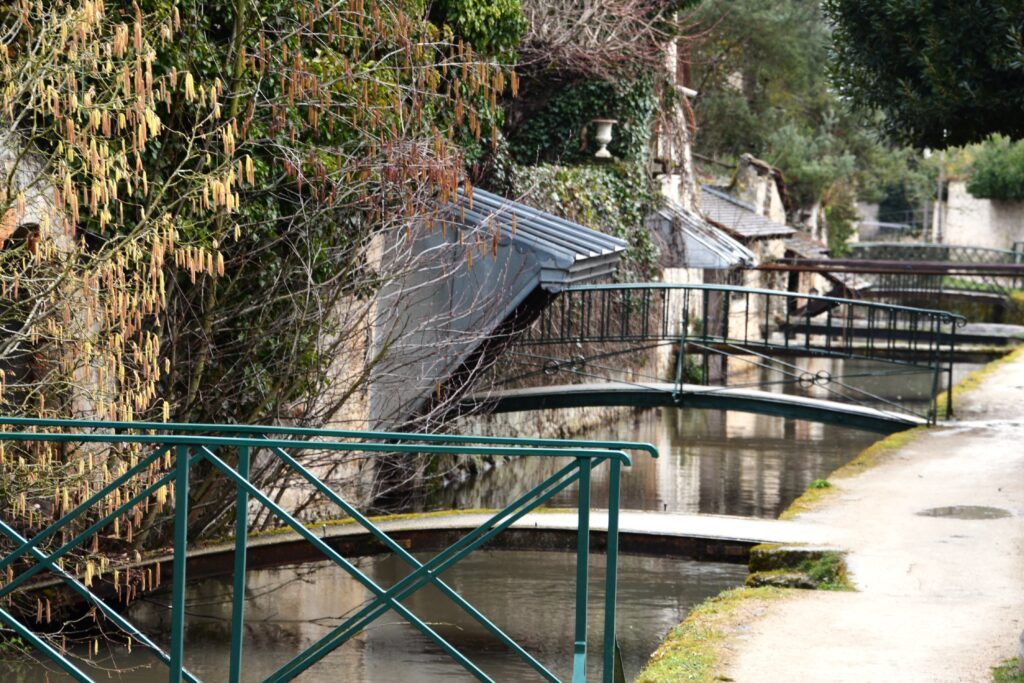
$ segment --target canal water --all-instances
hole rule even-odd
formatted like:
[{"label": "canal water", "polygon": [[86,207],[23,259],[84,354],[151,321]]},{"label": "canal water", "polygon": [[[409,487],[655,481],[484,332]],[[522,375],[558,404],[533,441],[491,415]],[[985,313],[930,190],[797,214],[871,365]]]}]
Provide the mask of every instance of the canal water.
[{"label": "canal water", "polygon": [[[622,509],[734,515],[775,518],[816,479],[826,477],[881,437],[873,433],[837,426],[748,413],[704,410],[642,409],[619,421],[579,434],[579,438],[644,441],[658,446],[661,457],[656,460],[641,454],[633,456],[633,466],[624,471],[621,487]],[[734,385],[832,400],[845,400],[839,393],[890,411],[927,413],[932,377],[909,369],[901,371],[878,363],[824,359],[801,359],[792,362],[795,368],[782,368],[786,373],[831,378],[831,382],[798,382],[776,370],[763,368],[748,374],[731,373]],[[424,509],[496,508],[539,483],[565,463],[540,459],[515,459],[458,484],[447,487],[422,504]],[[601,468],[594,473],[593,505],[601,508],[607,499],[607,470]],[[577,491],[571,487],[551,500],[551,507],[574,507]],[[954,382],[980,365],[958,364],[954,373]]]},{"label": "canal water", "polygon": [[[775,517],[815,479],[824,477],[876,440],[878,435],[840,427],[750,414],[667,410],[642,411],[584,434],[580,438],[640,440],[656,444],[662,455],[656,460],[638,454],[622,479],[622,506],[627,509]],[[570,553],[535,551],[477,551],[445,573],[444,580],[560,676],[568,676],[571,664],[575,558]],[[369,594],[332,564],[322,563],[248,572],[244,680],[261,680],[363,605]],[[745,566],[626,555],[620,559],[618,634],[627,678],[634,677],[665,634],[696,603],[744,580]],[[425,682],[473,679],[418,632],[391,612],[300,678],[309,681]],[[538,679],[497,641],[432,587],[416,593],[404,603],[498,681],[525,681]],[[226,680],[230,624],[230,579],[199,581],[188,588],[187,663],[202,680]],[[553,472],[553,461],[523,459],[503,464],[439,493],[425,507],[500,507]],[[801,366],[816,373],[821,369],[884,400],[922,400],[931,379],[918,376],[879,377],[870,365],[813,361]],[[90,673],[100,679],[137,682],[164,679],[165,669],[136,646],[133,653],[103,643]],[[162,640],[169,628],[165,596],[154,596],[132,606],[129,617]],[[409,570],[392,555],[357,559],[356,564],[381,586],[391,586]],[[0,681],[64,680],[28,662],[0,664]],[[595,639],[600,631],[604,556],[595,556],[592,569],[591,631]],[[794,384],[764,384],[772,375],[758,375],[763,386],[826,397],[835,388]],[[595,507],[607,499],[605,474],[595,472]],[[550,503],[556,506],[574,506],[576,493],[566,490]],[[591,643],[591,675],[599,675],[600,649],[597,641]],[[973,368],[958,367],[957,376]]]},{"label": "canal water", "polygon": [[[562,679],[571,675],[575,562],[573,554],[543,551],[479,551],[444,573],[445,581]],[[248,572],[244,668],[246,681],[262,680],[363,605],[369,594],[330,563],[321,563]],[[694,604],[744,581],[745,566],[625,555],[620,560],[618,604],[618,636],[626,673],[635,677],[658,641]],[[357,681],[380,683],[428,683],[476,680],[392,611],[298,679],[318,683]],[[403,603],[497,681],[530,681],[542,679],[432,586],[416,593]],[[204,580],[191,585],[187,594],[186,658],[189,669],[203,681],[227,681],[230,634],[230,580]],[[96,679],[143,683],[166,679],[166,669],[136,645],[132,653],[104,642],[88,673]],[[592,557],[590,616],[591,633],[589,674],[593,680],[600,680],[603,556]],[[155,596],[131,606],[128,617],[148,632],[166,635],[170,626],[165,596]],[[406,574],[408,567],[391,555],[359,559],[356,564],[380,585],[389,586]],[[0,666],[0,678],[4,683],[66,680],[27,662]]]}]

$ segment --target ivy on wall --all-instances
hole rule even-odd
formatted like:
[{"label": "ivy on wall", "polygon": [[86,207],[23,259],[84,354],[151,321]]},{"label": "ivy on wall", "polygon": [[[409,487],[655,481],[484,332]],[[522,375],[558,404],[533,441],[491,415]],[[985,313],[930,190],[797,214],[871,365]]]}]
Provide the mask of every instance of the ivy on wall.
[{"label": "ivy on wall", "polygon": [[528,194],[530,204],[537,208],[623,239],[629,243],[629,248],[620,266],[619,280],[647,281],[654,275],[657,250],[645,225],[645,218],[660,206],[661,196],[653,187],[644,167],[624,162],[604,164],[514,166],[512,170],[512,190],[518,195]]},{"label": "ivy on wall", "polygon": [[570,84],[537,108],[510,138],[509,149],[514,161],[521,164],[578,162],[591,159],[599,146],[594,139],[594,127],[591,122],[595,118],[615,118],[618,122],[613,129],[613,139],[607,148],[615,157],[627,163],[646,164],[652,125],[658,106],[658,100],[653,80],[649,78],[641,79],[621,85],[602,81],[582,80]]},{"label": "ivy on wall", "polygon": [[[555,95],[543,101],[537,96],[516,104],[520,109],[520,121],[496,155],[496,162],[489,182],[492,187],[524,198],[529,205],[625,240],[630,244],[618,274],[619,280],[648,280],[654,276],[657,252],[645,224],[646,217],[661,205],[661,194],[649,174],[648,165],[651,134],[659,105],[657,90],[652,79],[646,77],[622,84],[581,78],[561,88]],[[594,118],[613,118],[617,120],[608,149],[615,158],[604,164],[593,158],[599,146],[595,139]]]}]

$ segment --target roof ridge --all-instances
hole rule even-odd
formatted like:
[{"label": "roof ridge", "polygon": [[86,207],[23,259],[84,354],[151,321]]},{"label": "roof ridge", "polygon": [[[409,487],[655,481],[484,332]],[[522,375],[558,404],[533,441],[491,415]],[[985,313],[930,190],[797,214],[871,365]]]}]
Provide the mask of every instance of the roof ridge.
[{"label": "roof ridge", "polygon": [[728,193],[716,187],[706,184],[701,186],[702,191],[706,191],[710,194],[740,207],[748,210],[758,215],[757,210],[753,205],[743,201]]}]

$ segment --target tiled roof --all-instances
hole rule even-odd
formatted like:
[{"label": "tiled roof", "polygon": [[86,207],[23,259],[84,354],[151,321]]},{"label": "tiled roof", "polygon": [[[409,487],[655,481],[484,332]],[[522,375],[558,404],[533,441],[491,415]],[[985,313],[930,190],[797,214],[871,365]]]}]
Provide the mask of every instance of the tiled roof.
[{"label": "tiled roof", "polygon": [[829,251],[827,245],[813,238],[807,233],[797,229],[790,237],[786,239],[785,244],[787,251],[793,252],[798,258],[812,258],[816,259],[825,258],[829,258]]},{"label": "tiled roof", "polygon": [[722,190],[703,185],[700,198],[701,210],[705,217],[713,223],[733,232],[744,238],[777,237],[789,236],[795,232],[793,228],[775,222],[757,213],[754,207],[733,197]]}]

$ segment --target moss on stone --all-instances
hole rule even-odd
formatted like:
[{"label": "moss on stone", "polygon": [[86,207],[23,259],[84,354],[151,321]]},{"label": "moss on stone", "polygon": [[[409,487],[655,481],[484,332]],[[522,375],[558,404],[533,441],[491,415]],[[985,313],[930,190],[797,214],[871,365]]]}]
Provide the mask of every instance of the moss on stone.
[{"label": "moss on stone", "polygon": [[992,679],[993,683],[1024,683],[1024,670],[1021,669],[1020,661],[1017,657],[1005,661],[992,669]]},{"label": "moss on stone", "polygon": [[819,558],[809,558],[800,564],[798,568],[801,572],[805,573],[814,581],[816,589],[823,590],[838,590],[843,591],[854,590],[848,578],[847,569],[844,554],[832,551],[823,553]]},{"label": "moss on stone", "polygon": [[[835,549],[809,546],[770,544],[761,544],[751,549],[749,563],[751,574],[746,585],[776,585],[782,587],[809,588],[828,590],[852,590],[847,574],[843,553]],[[799,581],[800,576],[806,577],[806,581]],[[794,575],[789,577],[781,574]]]},{"label": "moss on stone", "polygon": [[797,571],[780,569],[770,571],[756,572],[749,574],[745,582],[746,586],[755,588],[765,586],[772,586],[781,588],[814,590],[818,588],[817,582],[806,573]]},{"label": "moss on stone", "polygon": [[654,653],[645,668],[636,679],[636,683],[657,683],[681,681],[709,682],[723,679],[715,675],[721,668],[724,638],[748,619],[748,610],[756,607],[760,603],[776,600],[794,593],[784,589],[769,587],[753,588],[743,587],[726,591],[705,601],[693,609],[682,623],[670,631],[667,637]]},{"label": "moss on stone", "polygon": [[809,550],[806,546],[781,544],[771,544],[767,543],[755,546],[750,549],[748,567],[751,572],[761,572],[785,569],[795,569],[805,560],[809,557],[808,553],[813,551],[817,554],[824,551]]}]

